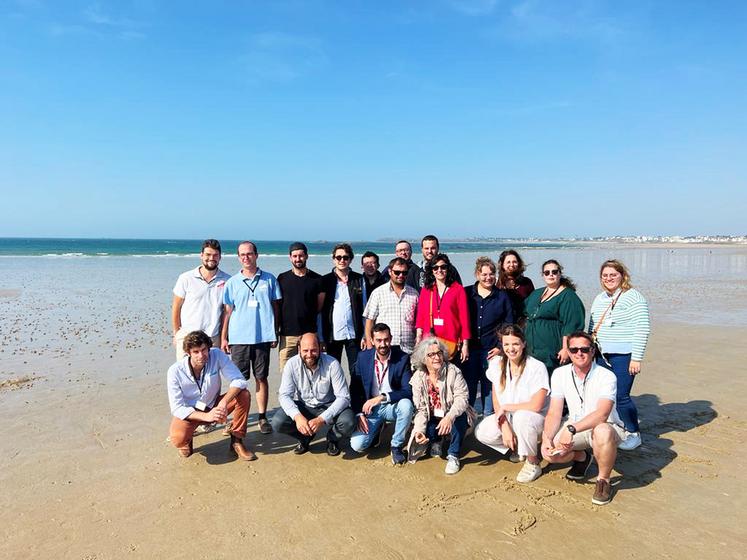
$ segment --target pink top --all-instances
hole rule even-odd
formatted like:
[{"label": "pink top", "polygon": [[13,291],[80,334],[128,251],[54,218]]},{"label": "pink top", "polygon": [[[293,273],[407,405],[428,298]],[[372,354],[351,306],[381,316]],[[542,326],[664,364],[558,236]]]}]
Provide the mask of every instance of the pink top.
[{"label": "pink top", "polygon": [[465,290],[461,284],[454,282],[445,291],[442,298],[438,295],[436,284],[431,288],[422,287],[420,294],[417,309],[416,328],[422,329],[424,337],[428,335],[431,329],[431,310],[432,308],[433,326],[436,336],[454,342],[470,339],[471,335],[467,300]]}]

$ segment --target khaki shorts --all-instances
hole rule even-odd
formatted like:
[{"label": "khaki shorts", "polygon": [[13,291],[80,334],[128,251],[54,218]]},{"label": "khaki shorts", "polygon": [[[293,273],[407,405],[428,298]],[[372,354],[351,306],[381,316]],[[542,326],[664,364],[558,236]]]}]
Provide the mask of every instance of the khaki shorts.
[{"label": "khaki shorts", "polygon": [[280,336],[278,348],[279,350],[279,371],[282,373],[286,363],[289,359],[298,354],[298,342],[302,336]]},{"label": "khaki shorts", "polygon": [[[593,449],[592,429],[578,432],[573,436],[573,450],[576,451],[580,450]],[[626,439],[627,433],[624,428],[612,423],[608,423],[612,428],[617,437],[617,442],[618,444]],[[556,435],[553,441],[554,445],[557,445],[560,434],[565,430],[570,421],[566,421]]]}]

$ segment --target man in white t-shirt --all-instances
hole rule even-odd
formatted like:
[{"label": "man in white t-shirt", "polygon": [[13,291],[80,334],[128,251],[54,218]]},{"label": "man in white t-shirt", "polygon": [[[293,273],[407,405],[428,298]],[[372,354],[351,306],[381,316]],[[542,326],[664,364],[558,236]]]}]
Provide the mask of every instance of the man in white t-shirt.
[{"label": "man in white t-shirt", "polygon": [[[615,462],[618,443],[627,436],[615,407],[617,387],[615,373],[595,363],[594,346],[590,335],[582,331],[577,331],[568,336],[568,347],[571,363],[556,369],[551,378],[551,402],[545,421],[542,437],[542,455],[549,463],[574,463],[565,477],[571,480],[585,480],[592,456],[587,450],[591,449],[598,466],[598,475],[592,502],[597,505],[607,504],[611,499],[610,475]],[[568,420],[561,426],[564,402],[569,412]]]},{"label": "man in white t-shirt", "polygon": [[177,362],[185,355],[182,346],[186,334],[195,331],[202,331],[211,337],[214,347],[220,347],[220,333],[224,285],[231,276],[217,268],[221,259],[221,245],[216,239],[208,239],[203,242],[200,256],[202,265],[179,276],[173,290],[172,315],[172,326]]}]

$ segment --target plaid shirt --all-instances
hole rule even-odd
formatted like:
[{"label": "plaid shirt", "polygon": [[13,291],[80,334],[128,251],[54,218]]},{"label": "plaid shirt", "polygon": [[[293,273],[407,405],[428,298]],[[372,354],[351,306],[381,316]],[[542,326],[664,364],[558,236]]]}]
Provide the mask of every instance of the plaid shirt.
[{"label": "plaid shirt", "polygon": [[377,323],[384,323],[389,326],[392,336],[392,345],[399,345],[404,352],[413,353],[416,337],[415,326],[416,310],[418,299],[418,292],[410,286],[405,285],[401,294],[397,295],[389,282],[373,291],[366,305],[363,315],[366,319],[370,319]]}]

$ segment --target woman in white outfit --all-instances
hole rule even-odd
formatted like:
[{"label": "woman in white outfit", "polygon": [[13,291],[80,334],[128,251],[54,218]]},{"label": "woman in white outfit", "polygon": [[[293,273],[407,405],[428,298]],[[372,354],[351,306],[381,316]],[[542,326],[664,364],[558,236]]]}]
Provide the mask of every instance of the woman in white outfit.
[{"label": "woman in white outfit", "polygon": [[497,330],[503,351],[503,356],[496,356],[490,360],[486,374],[493,384],[492,397],[495,414],[486,417],[476,428],[475,435],[480,442],[504,454],[510,450],[526,458],[525,463],[515,479],[519,482],[525,483],[533,481],[541,475],[539,448],[538,442],[542,432],[547,405],[547,397],[550,389],[548,373],[544,363],[527,355],[525,338],[522,330],[517,325],[504,325]]}]

